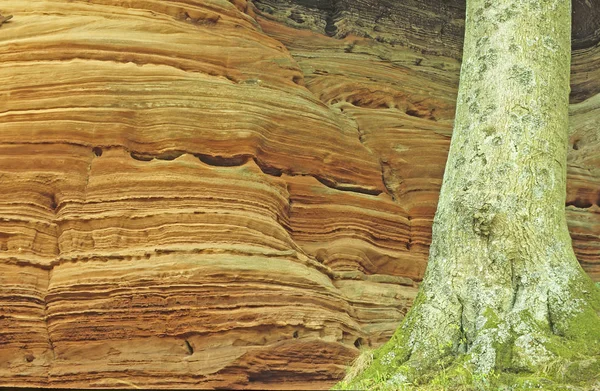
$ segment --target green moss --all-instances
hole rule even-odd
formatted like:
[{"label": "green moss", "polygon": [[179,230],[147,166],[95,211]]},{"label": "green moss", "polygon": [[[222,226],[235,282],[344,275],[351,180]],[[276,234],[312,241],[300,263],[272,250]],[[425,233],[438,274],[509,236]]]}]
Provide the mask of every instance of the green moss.
[{"label": "green moss", "polygon": [[[335,389],[351,389],[424,391],[453,390],[461,391],[498,390],[508,391],[538,389],[554,391],[569,389],[576,390],[589,390],[600,384],[600,290],[593,282],[584,280],[578,287],[575,302],[583,305],[569,316],[559,336],[546,323],[536,321],[530,312],[521,310],[519,324],[529,325],[533,339],[541,342],[552,358],[539,365],[515,366],[515,340],[519,335],[512,330],[508,331],[514,335],[492,344],[495,351],[495,369],[491,373],[481,374],[474,371],[471,354],[456,355],[450,346],[439,346],[437,364],[421,368],[412,355],[410,365],[406,364],[410,354],[408,343],[418,318],[417,312],[425,297],[420,291],[413,307],[390,341],[374,352],[372,361],[364,371],[346,383],[339,383]],[[506,320],[500,318],[494,309],[488,308],[483,311],[486,321],[483,330],[499,330],[507,327]],[[403,377],[394,378],[399,373],[406,375],[413,383],[402,382]]]},{"label": "green moss", "polygon": [[496,328],[500,325],[501,321],[500,319],[494,310],[488,307],[483,312],[484,317],[485,315],[486,321],[486,322],[484,326],[484,329],[492,329]]},{"label": "green moss", "polygon": [[500,375],[497,382],[498,384],[498,390],[516,390],[526,390],[537,389],[551,391],[556,391],[560,390],[564,391],[564,385],[561,385],[542,375],[538,375],[526,373],[505,373]]},{"label": "green moss", "polygon": [[496,350],[496,368],[499,370],[510,370],[514,368],[513,361],[513,350],[514,338],[511,338],[507,343],[501,344],[495,344],[494,346]]},{"label": "green moss", "polygon": [[[567,390],[588,391],[600,385],[600,378],[594,376],[600,374],[600,360],[588,360],[577,363],[571,363],[568,367],[569,373],[562,377],[556,373],[546,373],[542,371],[537,373],[521,372],[494,372],[487,374],[478,374],[474,372],[470,363],[470,355],[464,355],[457,358],[450,367],[438,368],[434,376],[429,378],[426,382],[422,381],[415,383],[400,385],[387,384],[388,377],[382,376],[373,378],[334,388],[342,390],[351,390],[398,391],[440,391],[444,390],[463,391],[479,391],[498,390],[507,391],[530,390],[561,391]],[[552,372],[558,368],[551,368]]]},{"label": "green moss", "polygon": [[413,306],[400,326],[389,341],[378,349],[373,352],[373,361],[365,370],[354,378],[338,383],[335,389],[379,389],[383,390],[386,388],[373,388],[376,387],[384,387],[381,384],[389,380],[394,375],[401,371],[408,373],[414,372],[413,368],[403,366],[410,356],[411,351],[408,345],[409,339],[417,319],[417,311],[425,297],[421,290],[415,299]]},{"label": "green moss", "polygon": [[596,310],[590,306],[586,305],[581,312],[578,313],[571,317],[568,322],[568,326],[565,331],[565,337],[575,339],[575,340],[580,339],[592,341],[600,341],[600,318]]},{"label": "green moss", "polygon": [[570,341],[580,341],[590,345],[586,352],[591,350],[596,354],[600,354],[600,292],[592,281],[588,277],[584,275],[583,280],[578,283],[574,283],[570,293],[574,303],[573,313],[563,317],[559,322],[560,334]]}]

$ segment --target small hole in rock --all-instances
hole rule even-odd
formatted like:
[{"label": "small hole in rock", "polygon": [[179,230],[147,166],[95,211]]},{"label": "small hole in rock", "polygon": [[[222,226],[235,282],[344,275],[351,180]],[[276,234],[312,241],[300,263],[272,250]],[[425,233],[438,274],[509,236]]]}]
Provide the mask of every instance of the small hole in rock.
[{"label": "small hole in rock", "polygon": [[293,336],[293,338],[297,339],[298,337],[299,339],[299,333],[298,331],[294,331]]},{"label": "small hole in rock", "polygon": [[283,173],[283,171],[282,170],[272,166],[270,166],[260,160],[256,158],[253,158],[253,160],[264,174],[280,177]]},{"label": "small hole in rock", "polygon": [[32,362],[34,360],[34,356],[30,353],[29,353],[25,355],[25,360],[28,362]]},{"label": "small hole in rock", "polygon": [[99,147],[94,147],[93,149],[93,153],[98,157],[102,156],[103,152],[103,150]]},{"label": "small hole in rock", "polygon": [[361,338],[357,338],[354,343],[354,345],[356,348],[360,348],[364,344],[364,340]]},{"label": "small hole in rock", "polygon": [[579,141],[575,141],[573,144],[572,148],[574,149],[572,150],[579,150],[580,146],[579,145]]}]

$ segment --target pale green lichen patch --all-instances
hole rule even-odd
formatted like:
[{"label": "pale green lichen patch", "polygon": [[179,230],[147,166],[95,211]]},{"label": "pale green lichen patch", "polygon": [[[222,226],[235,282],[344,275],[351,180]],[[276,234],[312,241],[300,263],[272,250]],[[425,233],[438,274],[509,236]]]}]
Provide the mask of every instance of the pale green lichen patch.
[{"label": "pale green lichen patch", "polygon": [[496,19],[500,22],[505,22],[513,18],[518,15],[518,10],[516,4],[512,3],[514,4],[512,4],[501,11],[499,13]]},{"label": "pale green lichen patch", "polygon": [[526,88],[531,88],[534,84],[534,74],[533,70],[527,67],[520,65],[514,65],[509,69],[510,78],[514,80],[522,86]]}]

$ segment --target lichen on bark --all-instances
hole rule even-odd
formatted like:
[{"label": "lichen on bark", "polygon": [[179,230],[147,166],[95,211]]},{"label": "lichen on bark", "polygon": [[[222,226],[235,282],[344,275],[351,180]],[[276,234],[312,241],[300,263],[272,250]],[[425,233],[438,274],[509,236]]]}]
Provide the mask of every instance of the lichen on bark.
[{"label": "lichen on bark", "polygon": [[390,341],[361,360],[364,366],[335,387],[342,389],[397,389],[449,387],[453,389],[564,389],[565,385],[587,389],[600,382],[600,291],[582,270],[574,255],[565,219],[568,100],[569,92],[571,4],[569,0],[467,0],[466,32],[454,130],[434,225],[427,272],[413,307]]}]

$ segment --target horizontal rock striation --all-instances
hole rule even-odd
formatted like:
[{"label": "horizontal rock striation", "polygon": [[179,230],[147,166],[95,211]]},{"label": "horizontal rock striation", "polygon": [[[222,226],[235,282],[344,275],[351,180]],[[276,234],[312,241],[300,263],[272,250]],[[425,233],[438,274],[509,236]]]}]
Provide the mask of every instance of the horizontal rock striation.
[{"label": "horizontal rock striation", "polygon": [[[452,2],[407,2],[191,0],[181,1],[6,1],[2,2],[0,13],[14,16],[0,26],[0,213],[0,385],[9,387],[196,388],[299,389],[327,388],[337,381],[363,345],[378,345],[388,339],[410,306],[426,265],[431,226],[451,134],[458,77],[464,5]],[[588,28],[574,52],[567,213],[575,250],[585,270],[600,281],[600,162],[597,157],[600,108],[597,47],[590,43]]]}]

